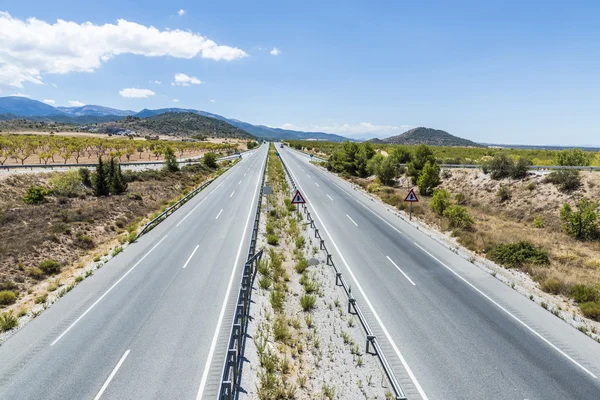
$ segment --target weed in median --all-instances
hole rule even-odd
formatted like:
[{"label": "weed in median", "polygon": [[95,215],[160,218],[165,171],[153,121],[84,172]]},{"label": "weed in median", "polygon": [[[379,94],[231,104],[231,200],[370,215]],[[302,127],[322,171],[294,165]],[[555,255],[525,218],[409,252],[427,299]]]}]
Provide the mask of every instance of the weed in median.
[{"label": "weed in median", "polygon": [[270,293],[270,302],[272,307],[275,312],[283,312],[285,296],[285,293],[282,292],[278,290],[275,290]]},{"label": "weed in median", "polygon": [[4,332],[9,330],[17,326],[18,326],[18,318],[14,315],[12,311],[11,311],[0,314],[0,331]]},{"label": "weed in median", "polygon": [[314,295],[306,294],[300,297],[300,303],[303,310],[304,311],[308,311],[314,308],[315,306],[316,301],[316,297]]},{"label": "weed in median", "polygon": [[279,244],[279,237],[274,234],[269,234],[271,235],[267,235],[267,242],[269,245],[276,246]]},{"label": "weed in median", "polygon": [[269,289],[272,284],[272,281],[268,276],[264,275],[259,279],[259,287],[265,290]]}]

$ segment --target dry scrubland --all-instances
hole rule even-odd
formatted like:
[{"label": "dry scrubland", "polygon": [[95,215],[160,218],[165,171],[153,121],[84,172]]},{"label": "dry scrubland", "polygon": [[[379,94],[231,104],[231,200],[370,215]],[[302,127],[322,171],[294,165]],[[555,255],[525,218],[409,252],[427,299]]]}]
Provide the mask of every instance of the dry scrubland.
[{"label": "dry scrubland", "polygon": [[223,152],[230,153],[247,150],[248,141],[234,139],[212,138],[202,141],[182,141],[166,136],[161,136],[160,140],[130,139],[114,136],[110,137],[106,135],[71,132],[50,134],[24,132],[19,134],[0,133],[0,165],[41,164],[85,164],[97,162],[99,156],[105,157],[110,156],[118,158],[121,162],[150,161],[163,160],[165,147],[171,147],[179,158],[197,157],[207,152]]},{"label": "dry scrubland", "polygon": [[[109,258],[118,254],[126,244],[133,240],[140,226],[190,190],[221,171],[199,163],[176,172],[152,170],[122,173],[127,186],[125,193],[116,195],[94,196],[94,189],[84,186],[78,171],[32,174],[5,175],[0,177],[0,332],[9,330],[17,324],[35,316],[55,299],[66,293],[77,283],[93,272],[87,270],[91,262],[94,268],[99,267]],[[47,193],[44,200],[35,204],[27,204],[28,189],[33,187],[43,188]]]},{"label": "dry scrubland", "polygon": [[252,318],[249,324],[249,336],[245,356],[247,360],[243,377],[241,399],[275,399],[392,399],[389,383],[375,355],[364,353],[366,337],[356,317],[347,314],[344,290],[335,285],[335,273],[325,262],[325,254],[319,250],[318,245],[301,214],[297,214],[289,199],[291,196],[282,165],[271,149],[269,157],[268,180],[275,191],[263,208],[258,246],[265,248],[265,255],[258,266],[258,273],[252,296]]}]

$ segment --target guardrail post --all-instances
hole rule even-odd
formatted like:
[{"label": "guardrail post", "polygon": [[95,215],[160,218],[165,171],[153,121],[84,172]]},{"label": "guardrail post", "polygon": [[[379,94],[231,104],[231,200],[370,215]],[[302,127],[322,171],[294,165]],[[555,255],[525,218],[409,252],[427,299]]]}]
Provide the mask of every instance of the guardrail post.
[{"label": "guardrail post", "polygon": [[238,372],[237,369],[237,359],[236,350],[234,349],[229,349],[228,352],[229,361],[231,366],[233,370],[233,373],[232,388],[235,388],[237,381]]},{"label": "guardrail post", "polygon": [[237,347],[238,355],[241,355],[242,345],[242,341],[244,333],[242,327],[241,323],[237,323],[233,325],[233,333],[235,338],[236,336],[237,343]]},{"label": "guardrail post", "polygon": [[341,285],[340,280],[341,282],[341,274],[342,276],[341,272],[336,272],[336,286],[337,286]]},{"label": "guardrail post", "polygon": [[328,253],[327,256],[327,265],[333,265],[332,257],[331,254]]},{"label": "guardrail post", "polygon": [[321,239],[320,242],[320,250],[323,250],[325,248],[325,244],[323,239]]},{"label": "guardrail post", "polygon": [[366,350],[364,351],[368,354],[376,354],[376,350],[375,346],[373,345],[373,348],[375,351],[374,353],[370,353],[370,345],[374,343],[372,342],[375,340],[375,336],[373,335],[367,335],[366,346]]},{"label": "guardrail post", "polygon": [[221,391],[222,395],[221,396],[221,400],[233,400],[232,389],[231,381],[224,381],[223,383],[222,381]]},{"label": "guardrail post", "polygon": [[318,228],[316,228],[315,231],[315,238],[320,238],[320,236]]}]

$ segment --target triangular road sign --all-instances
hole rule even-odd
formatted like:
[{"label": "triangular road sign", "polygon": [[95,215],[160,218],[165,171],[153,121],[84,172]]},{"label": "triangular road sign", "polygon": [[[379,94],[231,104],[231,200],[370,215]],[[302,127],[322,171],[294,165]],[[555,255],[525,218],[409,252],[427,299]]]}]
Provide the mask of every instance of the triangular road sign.
[{"label": "triangular road sign", "polygon": [[292,204],[302,204],[306,203],[305,199],[304,199],[299,190],[297,190],[292,199]]},{"label": "triangular road sign", "polygon": [[404,201],[407,202],[417,202],[419,201],[413,189],[412,188],[406,197]]}]

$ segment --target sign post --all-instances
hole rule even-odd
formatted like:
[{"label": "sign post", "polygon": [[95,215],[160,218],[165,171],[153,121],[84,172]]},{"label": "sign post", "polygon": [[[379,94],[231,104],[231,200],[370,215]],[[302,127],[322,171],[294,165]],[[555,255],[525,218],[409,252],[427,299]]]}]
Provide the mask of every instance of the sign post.
[{"label": "sign post", "polygon": [[409,202],[410,205],[409,220],[412,220],[412,204],[413,202],[417,202],[419,201],[414,191],[414,189],[411,189],[404,200],[405,202]]}]

